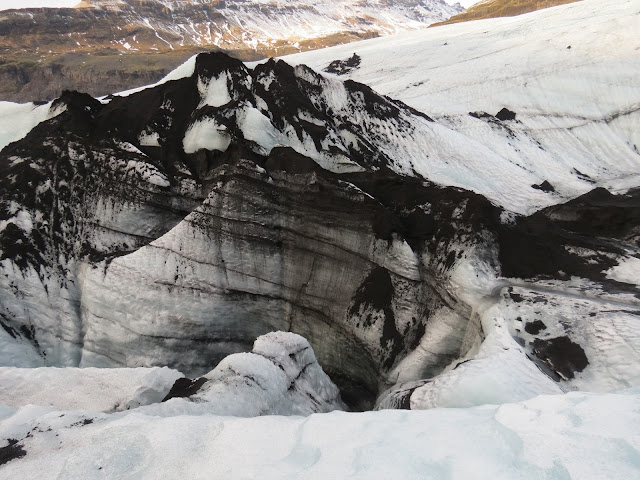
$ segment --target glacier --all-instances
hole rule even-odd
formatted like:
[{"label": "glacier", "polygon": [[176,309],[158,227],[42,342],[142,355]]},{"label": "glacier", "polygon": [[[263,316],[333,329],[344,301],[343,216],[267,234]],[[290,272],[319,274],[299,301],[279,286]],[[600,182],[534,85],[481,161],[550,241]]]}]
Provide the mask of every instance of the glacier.
[{"label": "glacier", "polygon": [[[637,432],[640,373],[638,234],[640,227],[636,89],[640,63],[635,53],[640,1],[583,1],[518,17],[442,27],[248,65],[218,53],[194,57],[159,84],[99,99],[69,91],[50,105],[14,107],[20,119],[0,155],[2,207],[0,211],[0,449],[0,476],[34,475],[46,465],[52,478],[154,478],[162,474],[246,478],[632,478],[640,472]],[[346,75],[319,73],[335,60],[350,58],[355,51],[362,61]],[[57,396],[61,384],[71,390]]]},{"label": "glacier", "polygon": [[[638,185],[640,139],[637,127],[640,117],[637,92],[640,73],[636,39],[640,26],[637,1],[586,0],[574,4],[549,8],[518,17],[490,19],[434,28],[283,57],[290,64],[304,64],[318,70],[326,69],[332,61],[359,55],[360,66],[339,77],[360,81],[429,115],[440,123],[464,135],[476,154],[465,157],[465,164],[487,169],[485,175],[466,175],[447,179],[447,184],[454,184],[481,193],[515,211],[525,213],[584,194],[598,184],[620,194]],[[556,190],[548,195],[533,195],[530,185],[549,180]],[[496,114],[505,107],[517,115],[514,121],[497,121]],[[491,151],[491,165],[481,156],[485,147]],[[503,183],[499,187],[489,184],[487,178]]]},{"label": "glacier", "polygon": [[[638,372],[624,363],[636,355],[638,340],[630,328],[637,310],[633,278],[619,272],[632,261],[635,217],[634,175],[625,175],[623,191],[603,189],[625,170],[590,176],[571,165],[570,181],[554,176],[551,189],[544,163],[526,153],[532,145],[549,159],[575,157],[576,128],[560,127],[565,157],[546,150],[544,132],[528,128],[521,112],[502,118],[477,111],[488,104],[468,104],[463,119],[488,125],[498,138],[482,133],[484,144],[432,104],[428,115],[355,82],[275,60],[249,66],[218,53],[195,57],[155,86],[99,100],[69,92],[49,106],[20,108],[21,125],[39,124],[25,138],[5,147],[5,213],[0,225],[4,248],[2,289],[3,343],[22,357],[5,357],[4,364],[111,367],[169,365],[197,377],[228,355],[248,350],[255,338],[272,330],[293,330],[310,339],[321,362],[355,404],[370,406],[383,390],[445,374],[455,379],[478,363],[501,364],[500,355],[482,354],[495,328],[505,329],[497,345],[522,360],[522,369],[538,375],[541,394],[548,374],[564,388],[603,391],[636,384]],[[581,8],[570,5],[513,19],[492,20],[493,40],[513,38],[513,31],[543,17],[548,31],[533,36],[533,47],[557,32],[559,11],[565,23],[629,31],[637,15],[610,22],[612,2],[599,9],[600,23],[584,13],[592,9],[587,1]],[[392,38],[381,51],[377,40],[363,42],[356,72],[384,91],[376,57],[393,50],[396,41],[417,50],[452,29],[464,38],[476,38],[478,25],[463,25]],[[627,148],[594,152],[597,158],[632,170],[639,154]],[[557,57],[544,57],[530,68],[547,72],[546,64],[573,67]],[[318,64],[345,46],[300,56]],[[33,174],[42,179],[34,194],[26,192],[21,179]],[[411,91],[426,102],[432,97],[422,84],[411,84]],[[619,131],[595,118],[592,126],[606,136]],[[506,145],[518,153],[518,164],[494,149]],[[59,134],[75,135],[80,128],[89,140],[68,142]],[[613,98],[625,103],[625,81]],[[493,42],[476,42],[478,49],[496,48]],[[348,212],[358,210],[361,224],[353,223]],[[34,157],[31,146],[39,141],[43,149]],[[611,351],[595,346],[604,336]],[[606,329],[614,312],[618,329]],[[519,101],[532,97],[526,87]],[[580,103],[569,107],[582,116]],[[383,64],[399,71],[391,59]],[[434,385],[420,385],[422,394]]]}]

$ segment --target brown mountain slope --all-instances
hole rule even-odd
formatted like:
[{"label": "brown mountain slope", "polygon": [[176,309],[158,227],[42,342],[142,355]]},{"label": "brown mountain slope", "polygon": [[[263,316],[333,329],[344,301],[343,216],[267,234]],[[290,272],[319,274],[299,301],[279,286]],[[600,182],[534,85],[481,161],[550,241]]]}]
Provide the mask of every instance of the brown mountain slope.
[{"label": "brown mountain slope", "polygon": [[96,96],[155,82],[194,53],[221,49],[244,61],[299,52],[397,32],[422,28],[460,12],[460,5],[452,6],[441,0],[366,0],[337,0],[327,3],[310,0],[256,2],[246,0],[85,0],[75,8],[41,8],[0,11],[0,100],[23,101],[53,99],[65,89],[77,89]]},{"label": "brown mountain slope", "polygon": [[436,26],[489,18],[514,16],[549,7],[576,2],[577,0],[487,0],[474,5],[465,11],[445,21],[431,25]]}]

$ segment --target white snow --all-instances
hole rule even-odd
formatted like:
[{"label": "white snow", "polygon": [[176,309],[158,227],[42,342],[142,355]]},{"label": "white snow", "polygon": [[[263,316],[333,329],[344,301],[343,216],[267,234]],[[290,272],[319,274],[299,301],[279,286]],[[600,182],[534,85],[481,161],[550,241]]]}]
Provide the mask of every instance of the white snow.
[{"label": "white snow", "polygon": [[489,333],[481,346],[479,352],[463,363],[456,364],[455,368],[441,374],[423,386],[415,390],[410,399],[412,409],[427,409],[441,407],[468,407],[489,404],[496,405],[526,400],[542,394],[563,394],[561,387],[539,370],[525,355],[523,350],[499,323],[483,322],[483,330]]},{"label": "white snow", "polygon": [[137,147],[128,142],[118,142],[118,146],[123,150],[131,153],[135,153],[140,155],[144,155],[144,153],[140,151]]},{"label": "white snow", "polygon": [[146,181],[153,185],[161,187],[169,187],[170,183],[167,177],[154,166],[145,162],[131,160],[128,161],[126,169],[129,171],[134,171]]},{"label": "white snow", "polygon": [[198,108],[206,105],[214,107],[220,107],[227,104],[232,100],[229,93],[228,83],[230,81],[228,73],[224,71],[219,76],[208,79],[198,78],[198,89],[202,99],[202,101]]},{"label": "white snow", "polygon": [[[283,57],[290,64],[305,64],[317,70],[325,69],[332,60],[349,58],[355,53],[361,57],[361,65],[343,77],[363,82],[381,93],[400,100],[436,119],[433,139],[415,142],[416,151],[422,151],[422,161],[411,161],[416,171],[439,183],[459,186],[479,192],[508,209],[524,214],[572,198],[601,185],[621,192],[637,184],[640,157],[638,141],[640,57],[637,53],[637,33],[640,29],[639,1],[635,0],[585,0],[514,17],[477,21],[411,32]],[[470,116],[468,112],[485,112],[494,115],[504,107],[517,113],[516,121],[499,122]],[[557,190],[549,195],[531,187],[547,179]]]},{"label": "white snow", "polygon": [[159,134],[156,132],[146,130],[139,135],[138,140],[141,146],[145,146],[160,147],[159,138]]},{"label": "white snow", "polygon": [[640,286],[640,258],[632,257],[627,257],[618,265],[613,267],[607,271],[607,278]]},{"label": "white snow", "polygon": [[180,372],[166,368],[125,368],[121,369],[77,368],[18,368],[0,367],[0,404],[18,408],[31,404],[63,410],[87,410],[97,412],[119,411],[161,401],[169,392],[175,381],[183,376]]},{"label": "white snow", "polygon": [[[205,376],[209,381],[191,398],[197,403],[206,403],[206,412],[221,415],[251,417],[262,415],[308,415],[314,413],[346,409],[339,396],[339,391],[319,365],[307,340],[300,336],[289,332],[273,332],[256,339],[252,353],[239,353],[230,355],[221,361],[216,368]],[[149,411],[160,412],[164,409],[162,405]]]},{"label": "white snow", "polygon": [[257,109],[249,106],[239,111],[237,116],[239,126],[243,133],[244,138],[254,142],[260,146],[266,154],[276,146],[287,140],[280,134],[272,123],[270,119]]},{"label": "white snow", "polygon": [[595,295],[585,292],[585,280],[578,279],[575,289],[568,283],[555,285],[531,284],[524,283],[520,286],[511,286],[512,292],[522,297],[520,302],[513,302],[503,289],[501,299],[486,308],[482,313],[483,327],[489,328],[494,323],[512,335],[530,342],[533,338],[525,329],[526,324],[537,320],[544,324],[542,339],[566,337],[583,348],[589,363],[583,371],[576,373],[574,378],[561,381],[561,385],[564,390],[575,389],[596,392],[605,392],[640,385],[640,332],[637,328],[639,309],[635,298],[631,300],[619,295],[606,296],[599,293]]},{"label": "white snow", "polygon": [[0,221],[0,231],[4,230],[10,223],[15,225],[22,230],[28,235],[30,234],[33,228],[33,220],[30,213],[25,210],[19,210],[15,216],[9,218],[9,219]]},{"label": "white snow", "polygon": [[21,104],[8,102],[0,102],[0,149],[4,148],[8,144],[23,138],[37,125],[41,122],[49,118],[49,111],[51,102],[40,106],[30,103]]},{"label": "white snow", "polygon": [[227,149],[231,142],[231,138],[224,125],[219,125],[214,119],[206,118],[197,121],[189,127],[183,140],[183,146],[185,153],[194,153],[201,149],[210,150],[218,150],[223,152]]},{"label": "white snow", "polygon": [[121,413],[62,412],[31,406],[18,409],[0,407],[0,439],[16,439],[27,453],[23,458],[12,460],[2,466],[3,478],[44,478],[70,479],[129,478],[152,479],[160,478],[289,479],[391,479],[512,480],[535,479],[626,480],[640,476],[640,391],[636,389],[620,393],[599,395],[580,393],[539,397],[525,402],[463,409],[437,409],[426,411],[389,410],[381,412],[316,414],[305,418],[272,416],[245,419],[175,412],[171,415],[148,415],[144,408]]}]

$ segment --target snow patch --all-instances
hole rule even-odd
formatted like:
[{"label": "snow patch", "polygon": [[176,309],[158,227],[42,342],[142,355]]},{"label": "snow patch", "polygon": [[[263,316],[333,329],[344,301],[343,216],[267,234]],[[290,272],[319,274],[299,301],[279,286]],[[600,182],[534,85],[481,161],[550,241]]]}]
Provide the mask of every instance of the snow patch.
[{"label": "snow patch", "polygon": [[238,115],[238,124],[243,133],[244,138],[254,142],[262,148],[265,154],[268,154],[274,147],[282,144],[283,140],[282,136],[272,123],[271,120],[257,109],[252,107],[245,107]]},{"label": "snow patch", "polygon": [[190,154],[202,149],[209,150],[216,150],[224,152],[229,146],[231,142],[231,137],[227,131],[227,127],[219,124],[213,119],[206,118],[197,121],[189,127],[183,140],[183,146],[185,153]]},{"label": "snow patch", "polygon": [[[31,215],[28,211],[24,210],[20,210],[12,217],[6,220],[0,221],[0,231],[3,231],[9,224],[13,224],[22,230],[27,236],[30,235],[33,229],[33,219]],[[11,211],[11,207],[9,210]]]},{"label": "snow patch", "polygon": [[[13,142],[24,138],[35,126],[51,117],[49,112],[51,102],[43,105],[37,106],[31,103],[20,104],[8,102],[0,102],[0,149]],[[58,111],[56,114],[62,113]]]},{"label": "snow patch", "polygon": [[154,166],[145,162],[130,160],[127,164],[126,170],[130,171],[134,171],[147,182],[154,185],[165,188],[170,186],[170,183],[167,177]]},{"label": "snow patch", "polygon": [[146,156],[145,154],[132,144],[128,142],[118,142],[117,144],[119,148],[123,150],[128,152]]},{"label": "snow patch", "polygon": [[229,75],[226,71],[221,73],[218,77],[214,77],[210,79],[204,79],[201,77],[198,78],[198,90],[202,99],[202,100],[198,108],[205,106],[220,107],[229,103],[232,99],[230,95],[228,85],[230,81]]},{"label": "snow patch", "polygon": [[159,138],[160,140],[159,133],[146,130],[139,134],[138,141],[141,146],[160,147]]},{"label": "snow patch", "polygon": [[607,278],[621,282],[627,283],[640,286],[640,258],[632,257],[627,257],[622,259],[619,265],[613,267],[606,271]]}]

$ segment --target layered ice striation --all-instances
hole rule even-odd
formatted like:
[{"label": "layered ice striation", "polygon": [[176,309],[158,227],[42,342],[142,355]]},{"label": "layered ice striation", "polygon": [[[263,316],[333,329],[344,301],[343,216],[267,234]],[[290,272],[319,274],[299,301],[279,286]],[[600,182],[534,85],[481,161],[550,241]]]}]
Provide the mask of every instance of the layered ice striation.
[{"label": "layered ice striation", "polygon": [[[252,67],[221,54],[200,55],[170,79],[148,89],[100,101],[70,91],[50,107],[57,113],[0,153],[2,208],[0,215],[0,341],[20,357],[19,362],[3,354],[3,364],[108,367],[170,366],[193,378],[210,377],[196,396],[222,392],[228,383],[240,386],[252,371],[258,383],[275,393],[303,363],[304,355],[291,364],[251,351],[255,338],[273,331],[293,332],[307,339],[324,370],[341,390],[343,400],[353,409],[396,407],[425,408],[520,401],[540,393],[559,393],[571,389],[607,391],[639,383],[635,360],[640,344],[632,326],[639,304],[632,266],[636,257],[640,216],[637,188],[616,194],[602,187],[588,191],[564,189],[560,178],[549,189],[539,172],[522,165],[503,164],[497,148],[517,148],[534,139],[516,134],[495,137],[494,149],[482,145],[455,122],[422,113],[354,81],[325,76],[305,67],[274,60]],[[276,403],[291,406],[307,393],[330,405],[329,390],[303,376],[308,385],[296,387]],[[465,115],[469,120],[508,133],[514,120]],[[257,411],[278,411],[278,407],[263,398]],[[636,154],[624,148],[618,154],[633,164]]]}]

